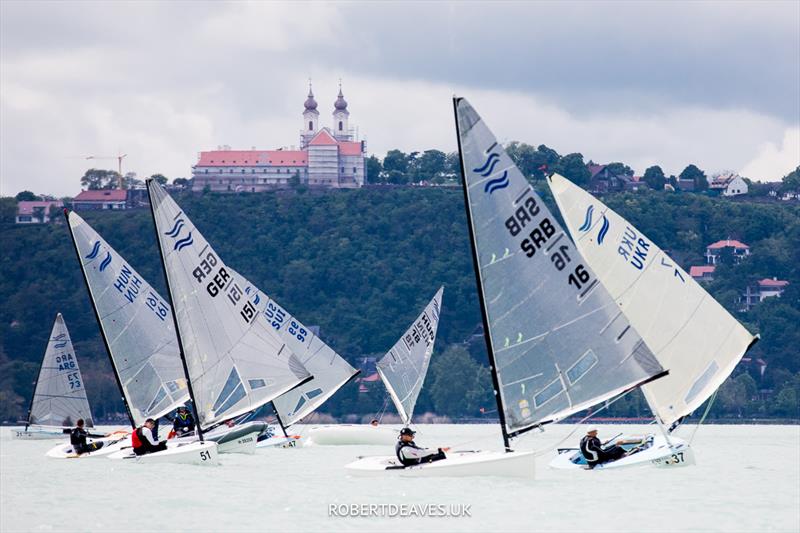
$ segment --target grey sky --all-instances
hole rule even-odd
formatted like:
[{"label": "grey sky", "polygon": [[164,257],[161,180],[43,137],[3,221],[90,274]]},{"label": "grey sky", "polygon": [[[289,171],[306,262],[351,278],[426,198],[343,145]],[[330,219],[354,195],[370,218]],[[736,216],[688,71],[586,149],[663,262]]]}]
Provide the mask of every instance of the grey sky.
[{"label": "grey sky", "polygon": [[307,77],[312,77],[324,124],[329,123],[338,78],[342,78],[353,122],[367,139],[369,150],[382,156],[389,148],[455,150],[450,95],[466,95],[501,139],[547,144],[562,153],[577,151],[596,161],[624,160],[640,172],[655,162],[674,174],[692,162],[711,172],[735,169],[754,179],[776,180],[800,163],[800,2],[598,2],[342,3],[236,3],[4,2],[0,3],[0,193],[13,194],[22,189],[65,195],[77,193],[79,176],[90,166],[115,167],[114,161],[87,162],[80,156],[128,153],[123,167],[143,177],[159,171],[171,177],[188,176],[198,153],[225,143],[235,148],[273,148],[297,144]]}]

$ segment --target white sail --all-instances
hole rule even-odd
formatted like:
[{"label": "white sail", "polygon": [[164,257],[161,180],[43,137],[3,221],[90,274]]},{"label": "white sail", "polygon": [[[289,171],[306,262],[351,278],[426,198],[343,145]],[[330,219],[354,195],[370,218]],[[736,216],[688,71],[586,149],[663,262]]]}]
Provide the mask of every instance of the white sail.
[{"label": "white sail", "polygon": [[72,426],[82,417],[87,427],[93,427],[93,422],[84,384],[70,337],[62,316],[59,312],[56,318],[38,376],[32,400],[28,423],[32,425],[55,426]]},{"label": "white sail", "polygon": [[443,287],[441,287],[431,301],[399,340],[377,364],[377,370],[388,390],[392,400],[405,425],[410,425],[414,408],[422,387],[429,365],[434,346],[440,315]]},{"label": "white sail", "polygon": [[312,378],[299,359],[266,322],[259,319],[260,312],[239,283],[234,280],[231,272],[187,216],[158,183],[148,179],[148,189],[159,243],[177,323],[178,333],[183,349],[200,424],[205,427],[253,410]]},{"label": "white sail", "polygon": [[551,179],[551,188],[571,234],[583,256],[632,324],[640,333],[663,367],[669,369],[669,376],[643,386],[648,402],[662,422],[668,425],[693,411],[709,398],[731,373],[755,338],[673,260],[635,227],[600,201],[562,176],[554,175]]},{"label": "white sail", "polygon": [[239,274],[234,271],[234,279],[238,279],[245,292],[261,312],[259,319],[263,321],[276,331],[287,345],[298,357],[307,370],[313,375],[313,379],[287,392],[273,400],[273,404],[283,425],[288,427],[307,416],[318,408],[338,390],[355,376],[358,372],[308,328],[276,302]]},{"label": "white sail", "polygon": [[475,111],[464,99],[456,98],[455,104],[466,199],[484,308],[500,397],[507,434],[511,436],[546,422],[557,420],[601,402],[662,374],[663,370],[650,350],[614,302],[558,223]]},{"label": "white sail", "polygon": [[180,356],[170,306],[143,277],[87,223],[77,213],[71,212],[67,215],[74,243],[89,291],[112,362],[135,425],[140,427],[148,417],[156,419],[185,403],[189,398],[185,375]]}]

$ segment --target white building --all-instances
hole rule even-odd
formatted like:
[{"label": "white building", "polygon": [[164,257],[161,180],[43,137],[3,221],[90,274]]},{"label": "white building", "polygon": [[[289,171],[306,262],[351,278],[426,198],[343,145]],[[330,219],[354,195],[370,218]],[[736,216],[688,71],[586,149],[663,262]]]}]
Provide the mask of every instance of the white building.
[{"label": "white building", "polygon": [[745,180],[737,174],[731,173],[715,176],[709,185],[709,189],[713,191],[717,191],[724,196],[734,196],[748,193],[748,186]]},{"label": "white building", "polygon": [[300,133],[300,149],[256,150],[232,150],[227,146],[217,150],[201,152],[197,164],[192,168],[193,179],[192,190],[201,191],[205,189],[213,191],[254,192],[290,187],[294,182],[314,187],[337,188],[359,188],[366,182],[365,142],[358,140],[354,130],[349,124],[349,111],[340,86],[338,97],[334,104],[331,127],[320,127],[318,106],[311,88],[304,104],[303,119],[303,128]]},{"label": "white building", "polygon": [[779,280],[774,277],[772,278],[766,278],[759,281],[754,284],[748,285],[740,298],[740,311],[748,311],[760,302],[767,298],[774,297],[780,297],[790,282],[783,280]]},{"label": "white building", "polygon": [[750,255],[750,246],[737,240],[728,239],[726,240],[718,241],[707,246],[705,255],[706,263],[710,265],[716,265],[719,261],[724,249],[731,249],[734,263],[737,264]]}]

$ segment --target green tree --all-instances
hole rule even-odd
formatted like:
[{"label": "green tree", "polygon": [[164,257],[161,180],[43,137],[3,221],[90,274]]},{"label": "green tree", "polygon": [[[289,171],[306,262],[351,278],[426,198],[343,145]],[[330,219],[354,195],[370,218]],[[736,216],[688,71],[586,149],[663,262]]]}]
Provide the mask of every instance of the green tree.
[{"label": "green tree", "polygon": [[692,180],[694,184],[694,191],[704,191],[708,189],[708,182],[705,173],[693,164],[689,164],[680,174],[680,179],[685,180]]},{"label": "green tree", "polygon": [[533,146],[515,141],[511,141],[505,148],[508,155],[526,178],[533,178],[537,167],[537,151]]},{"label": "green tree", "polygon": [[[168,180],[169,179],[162,174],[158,173],[159,174],[154,174],[149,177],[154,180],[162,186],[167,184]],[[135,178],[135,173],[134,176]]]},{"label": "green tree", "polygon": [[564,176],[577,185],[584,186],[588,184],[591,177],[591,173],[585,163],[582,154],[578,153],[572,153],[561,157],[559,161],[553,165],[552,170]]},{"label": "green tree", "polygon": [[481,407],[493,407],[491,380],[489,370],[473,360],[466,348],[461,345],[450,345],[440,356],[435,357],[431,365],[430,394],[436,412],[441,415],[454,416],[477,416]]},{"label": "green tree", "polygon": [[606,165],[606,167],[610,175],[614,175],[618,176],[622,175],[633,176],[634,172],[629,166],[621,162],[613,162]]},{"label": "green tree", "polygon": [[191,185],[188,179],[181,177],[173,179],[173,185],[181,187],[187,188]]},{"label": "green tree", "polygon": [[400,150],[395,149],[389,151],[383,161],[383,170],[388,173],[395,171],[404,174],[408,173],[409,167],[409,156]]},{"label": "green tree", "polygon": [[117,187],[120,175],[115,171],[98,169],[91,169],[87,170],[80,180],[81,186],[89,190],[109,189],[113,189]]},{"label": "green tree", "polygon": [[28,190],[25,190],[18,193],[15,197],[17,201],[33,201],[42,200],[39,196]]},{"label": "green tree", "polygon": [[666,178],[663,171],[660,166],[656,165],[646,169],[644,174],[643,179],[651,189],[658,191],[662,191],[666,182]]},{"label": "green tree", "polygon": [[795,170],[791,172],[782,178],[781,183],[781,192],[785,193],[790,192],[796,193],[800,193],[800,165]]},{"label": "green tree", "polygon": [[17,210],[17,200],[13,197],[0,197],[0,223],[12,223],[15,221]]},{"label": "green tree", "polygon": [[383,166],[380,159],[374,155],[372,155],[366,159],[366,167],[367,181],[371,183],[376,183],[380,182]]},{"label": "green tree", "polygon": [[446,168],[446,154],[438,150],[425,150],[415,161],[415,181],[422,181],[424,180],[441,182]]},{"label": "green tree", "polygon": [[[127,172],[123,178],[123,188],[127,189],[131,189],[142,186],[144,185],[144,181],[137,179],[137,174],[134,172]],[[167,180],[162,176],[164,182],[158,182],[163,185]],[[115,186],[110,188],[116,188]]]}]

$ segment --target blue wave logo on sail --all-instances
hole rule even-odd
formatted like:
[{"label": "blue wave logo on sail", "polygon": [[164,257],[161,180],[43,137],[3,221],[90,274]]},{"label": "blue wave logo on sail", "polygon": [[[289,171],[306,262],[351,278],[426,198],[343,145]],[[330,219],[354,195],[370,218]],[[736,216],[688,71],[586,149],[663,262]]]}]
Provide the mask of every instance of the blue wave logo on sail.
[{"label": "blue wave logo on sail", "polygon": [[106,256],[101,263],[99,267],[99,271],[104,271],[108,266],[111,263],[112,257],[109,251]]},{"label": "blue wave logo on sail", "polygon": [[175,223],[173,227],[170,231],[164,233],[166,235],[173,238],[177,237],[181,230],[184,226],[184,219],[180,217]]},{"label": "blue wave logo on sail", "polygon": [[484,177],[488,177],[493,171],[496,165],[499,161],[499,154],[492,152],[488,157],[486,161],[483,166],[478,168],[474,168],[473,171],[479,174]]},{"label": "blue wave logo on sail", "polygon": [[587,209],[585,216],[585,219],[582,225],[577,230],[586,232],[591,227],[594,208],[591,204]]},{"label": "blue wave logo on sail", "polygon": [[258,294],[256,294],[254,299],[254,303],[257,305],[259,304],[260,300],[260,298]]},{"label": "blue wave logo on sail", "polygon": [[98,254],[101,246],[99,241],[96,241],[93,246],[92,250],[89,254],[85,256],[85,258],[90,259],[94,259]]},{"label": "blue wave logo on sail", "polygon": [[509,185],[508,174],[507,170],[503,172],[502,176],[489,181],[485,185],[484,192],[491,194],[497,190],[503,189]]},{"label": "blue wave logo on sail", "polygon": [[[66,334],[63,333],[51,339],[54,341],[65,339],[66,335]],[[53,346],[56,348],[62,348],[67,345],[67,341],[65,340]]]},{"label": "blue wave logo on sail", "polygon": [[598,234],[598,244],[602,244],[607,234],[610,227],[610,223],[607,217],[603,214],[603,222],[600,230]]},{"label": "blue wave logo on sail", "polygon": [[188,236],[175,242],[174,249],[175,251],[179,251],[193,244],[192,232],[189,232]]}]

